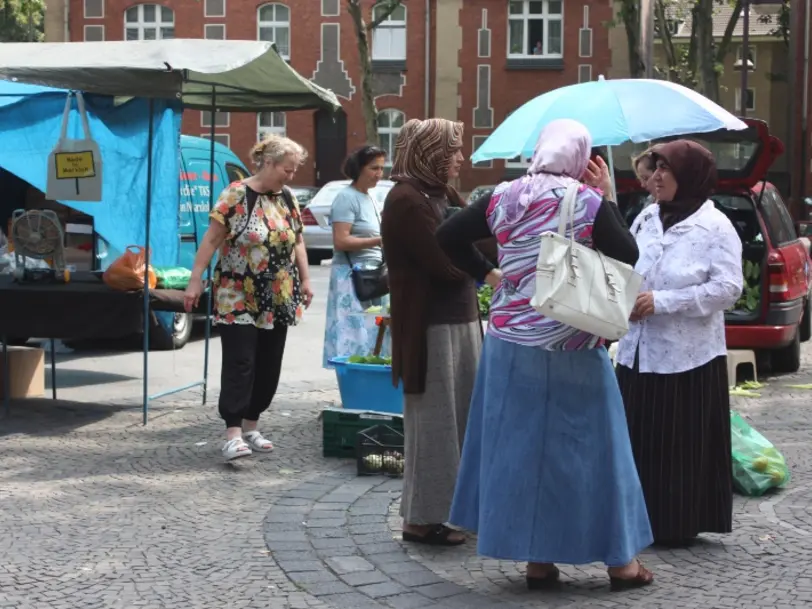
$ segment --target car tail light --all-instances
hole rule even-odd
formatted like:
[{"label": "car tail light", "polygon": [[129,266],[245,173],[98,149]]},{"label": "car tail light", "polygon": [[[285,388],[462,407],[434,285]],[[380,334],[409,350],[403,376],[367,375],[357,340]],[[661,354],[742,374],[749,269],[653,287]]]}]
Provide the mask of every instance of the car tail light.
[{"label": "car tail light", "polygon": [[301,213],[303,225],[308,226],[318,226],[318,223],[311,211],[306,208]]},{"label": "car tail light", "polygon": [[768,255],[768,259],[769,297],[771,301],[780,301],[787,300],[789,295],[789,277],[786,265],[783,257],[780,252],[772,252]]}]

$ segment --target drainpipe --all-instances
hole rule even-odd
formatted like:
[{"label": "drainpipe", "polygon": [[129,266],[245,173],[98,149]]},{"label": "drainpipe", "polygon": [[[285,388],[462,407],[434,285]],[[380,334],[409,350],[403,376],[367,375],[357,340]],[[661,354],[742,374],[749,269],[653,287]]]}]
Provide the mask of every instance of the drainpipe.
[{"label": "drainpipe", "polygon": [[430,93],[431,71],[431,59],[430,55],[431,47],[431,0],[425,0],[425,64],[424,87],[424,118],[429,118],[430,108]]},{"label": "drainpipe", "polygon": [[70,10],[70,0],[63,0],[63,40],[65,42],[70,42],[69,14]]},{"label": "drainpipe", "polygon": [[749,40],[750,18],[750,4],[749,0],[744,0],[743,5],[743,13],[742,17],[743,23],[743,30],[741,48],[742,59],[741,72],[740,95],[740,114],[743,118],[747,116],[747,94],[749,71]]}]

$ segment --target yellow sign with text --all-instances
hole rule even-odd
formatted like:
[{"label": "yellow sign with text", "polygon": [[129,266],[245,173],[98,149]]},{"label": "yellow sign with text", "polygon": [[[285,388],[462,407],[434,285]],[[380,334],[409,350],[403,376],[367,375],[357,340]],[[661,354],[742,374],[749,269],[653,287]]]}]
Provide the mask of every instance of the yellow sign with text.
[{"label": "yellow sign with text", "polygon": [[91,178],[96,176],[94,156],[92,151],[79,151],[75,152],[55,152],[56,179],[74,179]]}]

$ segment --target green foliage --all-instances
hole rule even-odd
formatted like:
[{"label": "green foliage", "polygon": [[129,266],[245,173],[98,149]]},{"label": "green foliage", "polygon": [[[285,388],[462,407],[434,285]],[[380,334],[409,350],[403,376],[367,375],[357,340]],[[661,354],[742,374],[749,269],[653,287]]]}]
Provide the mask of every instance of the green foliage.
[{"label": "green foliage", "polygon": [[759,264],[753,262],[745,259],[743,262],[744,288],[742,294],[731,310],[736,310],[752,312],[756,311],[760,304],[761,300],[761,270]]},{"label": "green foliage", "polygon": [[37,42],[42,41],[44,37],[44,0],[0,0],[0,42],[24,42],[28,41]]},{"label": "green foliage", "polygon": [[347,359],[347,363],[356,364],[381,365],[391,365],[391,357],[386,357],[371,355],[367,356],[353,355]]},{"label": "green foliage", "polygon": [[487,284],[483,284],[478,290],[478,305],[480,317],[483,319],[487,319],[488,317],[493,294],[493,288]]}]

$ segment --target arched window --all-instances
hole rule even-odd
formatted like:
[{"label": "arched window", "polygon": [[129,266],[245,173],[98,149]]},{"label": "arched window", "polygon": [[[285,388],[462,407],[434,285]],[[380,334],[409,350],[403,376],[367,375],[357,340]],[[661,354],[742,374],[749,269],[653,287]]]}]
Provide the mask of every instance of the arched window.
[{"label": "arched window", "polygon": [[387,153],[386,166],[391,168],[394,158],[394,147],[398,135],[405,122],[405,114],[397,109],[386,109],[378,112],[377,122],[380,147],[384,149]]},{"label": "arched window", "polygon": [[286,116],[284,112],[259,112],[257,115],[257,137],[259,142],[271,134],[276,134],[282,136],[286,136]]},{"label": "arched window", "polygon": [[259,6],[257,15],[258,27],[258,40],[271,42],[276,44],[277,50],[280,56],[287,60],[290,60],[290,10],[286,5],[275,3],[271,3]]},{"label": "arched window", "polygon": [[128,8],[125,12],[125,40],[158,40],[174,38],[174,14],[171,8],[155,4],[140,4]]}]

